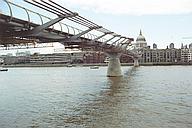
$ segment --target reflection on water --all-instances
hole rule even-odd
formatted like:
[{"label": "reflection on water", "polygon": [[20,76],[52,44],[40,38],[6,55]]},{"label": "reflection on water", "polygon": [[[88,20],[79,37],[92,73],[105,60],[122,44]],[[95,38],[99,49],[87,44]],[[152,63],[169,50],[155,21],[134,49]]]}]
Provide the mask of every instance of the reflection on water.
[{"label": "reflection on water", "polygon": [[87,67],[65,68],[16,68],[11,69],[6,73],[0,73],[0,128],[24,128],[28,127],[35,128],[62,128],[66,127],[75,128],[104,128],[155,128],[191,128],[192,126],[192,78],[191,66],[179,66],[165,67],[141,67],[137,68],[127,67],[123,67],[124,77],[106,77],[106,67],[102,67],[97,70],[91,70]]}]

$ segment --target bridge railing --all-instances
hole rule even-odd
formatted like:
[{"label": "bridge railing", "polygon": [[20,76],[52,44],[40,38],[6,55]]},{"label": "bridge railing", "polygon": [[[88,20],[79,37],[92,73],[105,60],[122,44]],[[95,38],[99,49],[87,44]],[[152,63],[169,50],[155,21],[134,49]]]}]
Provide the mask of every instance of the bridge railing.
[{"label": "bridge railing", "polygon": [[[18,18],[28,22],[28,23],[30,27],[30,23],[32,23],[36,24],[41,25],[51,20],[53,20],[52,19],[46,16],[39,13],[25,8],[12,2],[5,0],[0,0],[0,6],[1,8],[0,13],[10,16],[10,19],[7,20],[11,21],[13,17],[14,18]],[[66,24],[62,22],[59,22],[55,24],[49,27],[51,28],[68,34],[75,35],[83,31],[83,30],[76,28],[72,26]],[[93,39],[97,37],[98,36],[90,32],[82,36],[83,37],[90,39]],[[103,38],[99,41],[107,40]]]},{"label": "bridge railing", "polygon": [[[2,6],[0,11],[4,14],[10,16],[10,19],[7,20],[11,21],[14,17],[15,18],[21,19],[28,22],[28,25],[30,29],[30,24],[33,23],[39,25],[41,25],[51,20],[53,20],[52,19],[48,17],[37,12],[33,11],[21,6],[9,1],[5,0],[0,0],[0,6]],[[66,24],[62,22],[59,22],[49,27],[52,29],[57,30],[61,32],[63,32],[70,35],[76,35],[84,31],[85,30],[82,30]],[[102,28],[97,30],[97,33],[89,32],[83,35],[82,36],[82,37],[93,40],[99,36],[98,32],[99,32],[101,36],[104,33],[108,33],[112,32],[104,28]],[[103,42],[107,41],[108,40],[112,37],[118,34],[115,33],[113,33],[99,39],[98,41]],[[115,41],[114,40],[118,38],[118,36],[106,43],[111,44]],[[117,44],[121,42],[123,40],[119,40],[118,42],[117,40]]]}]

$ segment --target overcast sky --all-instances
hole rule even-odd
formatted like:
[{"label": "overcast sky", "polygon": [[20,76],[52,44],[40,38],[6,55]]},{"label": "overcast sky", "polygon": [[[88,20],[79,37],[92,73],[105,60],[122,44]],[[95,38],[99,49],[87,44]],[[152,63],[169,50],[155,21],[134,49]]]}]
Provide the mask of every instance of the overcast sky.
[{"label": "overcast sky", "polygon": [[75,7],[87,10],[96,12],[98,13],[115,14],[120,15],[118,14],[135,15],[148,15],[155,14],[153,15],[163,14],[167,15],[168,14],[176,14],[191,13],[192,9],[192,4],[191,0],[66,0],[60,1],[62,0],[55,0],[59,3],[69,4],[68,5],[68,6]]},{"label": "overcast sky", "polygon": [[[102,25],[111,30],[121,34],[135,38],[138,36],[140,28],[141,29],[149,45],[156,43],[160,48],[164,48],[172,42],[176,44],[174,45],[179,48],[182,42],[187,44],[192,42],[192,0],[66,0],[60,1],[62,0],[56,0],[60,3],[75,11],[77,11],[84,16],[90,19],[93,19],[93,21]],[[183,37],[191,37],[191,39],[183,39]]]},{"label": "overcast sky", "polygon": [[[158,48],[166,48],[166,46],[173,42],[176,48],[180,48],[181,43],[188,44],[192,42],[192,0],[53,0],[65,7],[75,12],[77,12],[81,15],[108,29],[117,33],[123,35],[136,39],[139,34],[140,29],[142,30],[143,34],[146,38],[148,45],[152,46],[153,42],[154,43],[158,44]],[[26,6],[27,8],[34,9],[33,6],[29,6],[29,5],[20,0],[11,0],[22,5]],[[191,37],[191,39],[182,39],[186,37]]]}]

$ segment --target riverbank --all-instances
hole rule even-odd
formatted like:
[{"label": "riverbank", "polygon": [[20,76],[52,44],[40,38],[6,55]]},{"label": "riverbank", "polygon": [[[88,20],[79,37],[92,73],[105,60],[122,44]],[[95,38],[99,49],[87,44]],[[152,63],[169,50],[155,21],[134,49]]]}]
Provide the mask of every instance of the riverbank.
[{"label": "riverbank", "polygon": [[88,66],[86,67],[93,66],[107,66],[107,64],[103,63],[99,64],[19,64],[5,65],[1,66],[4,68],[12,68],[15,67],[13,68],[18,67],[84,67]]},{"label": "riverbank", "polygon": [[[90,64],[18,64],[6,65],[2,65],[3,68],[21,67],[78,67],[76,66],[80,67],[79,66],[83,67],[96,66],[108,66],[108,64],[106,63],[92,63]],[[165,66],[180,65],[192,65],[192,63],[171,63],[168,62],[164,63],[140,63],[140,66]],[[121,66],[133,66],[133,63],[121,63]]]}]

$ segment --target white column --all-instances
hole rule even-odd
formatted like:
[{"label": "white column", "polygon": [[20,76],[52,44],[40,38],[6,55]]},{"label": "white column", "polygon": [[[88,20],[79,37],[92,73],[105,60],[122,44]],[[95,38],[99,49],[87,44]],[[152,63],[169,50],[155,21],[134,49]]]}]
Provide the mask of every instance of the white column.
[{"label": "white column", "polygon": [[120,54],[116,53],[108,53],[106,54],[110,57],[108,65],[107,76],[110,77],[117,77],[122,76],[122,74],[120,61],[119,57],[120,59]]}]

